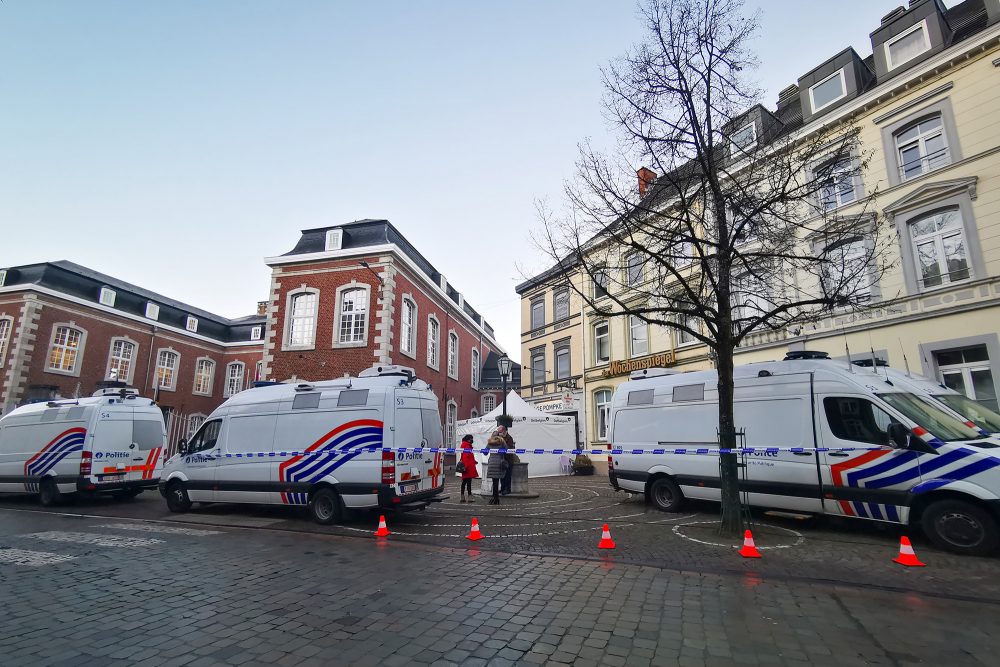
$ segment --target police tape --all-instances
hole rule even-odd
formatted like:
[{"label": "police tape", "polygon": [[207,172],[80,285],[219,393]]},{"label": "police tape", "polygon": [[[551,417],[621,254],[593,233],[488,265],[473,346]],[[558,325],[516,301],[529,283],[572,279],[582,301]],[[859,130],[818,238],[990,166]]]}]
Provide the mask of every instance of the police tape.
[{"label": "police tape", "polygon": [[590,455],[648,454],[659,455],[671,454],[686,455],[709,455],[732,454],[767,455],[789,452],[795,454],[807,454],[837,452],[858,452],[881,451],[888,448],[882,447],[822,447],[814,448],[790,447],[698,448],[679,447],[675,448],[631,449],[622,448],[590,449],[500,448],[469,449],[436,447],[397,447],[363,446],[349,449],[331,449],[308,451],[283,451],[240,453],[223,453],[218,456],[225,458],[255,458],[321,456],[337,456],[345,454],[370,453],[410,453],[414,454],[431,453],[456,454],[469,451],[486,455],[493,453],[573,455],[585,454]]}]

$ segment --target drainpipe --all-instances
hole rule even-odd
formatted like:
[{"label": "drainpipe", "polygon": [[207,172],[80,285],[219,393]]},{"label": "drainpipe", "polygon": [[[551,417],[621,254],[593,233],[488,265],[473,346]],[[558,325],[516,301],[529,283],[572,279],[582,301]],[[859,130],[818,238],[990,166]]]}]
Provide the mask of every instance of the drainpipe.
[{"label": "drainpipe", "polygon": [[152,370],[151,362],[154,348],[155,337],[157,330],[155,324],[151,329],[150,347],[147,360],[147,371],[144,384],[144,392],[148,392],[150,384],[150,374]]}]

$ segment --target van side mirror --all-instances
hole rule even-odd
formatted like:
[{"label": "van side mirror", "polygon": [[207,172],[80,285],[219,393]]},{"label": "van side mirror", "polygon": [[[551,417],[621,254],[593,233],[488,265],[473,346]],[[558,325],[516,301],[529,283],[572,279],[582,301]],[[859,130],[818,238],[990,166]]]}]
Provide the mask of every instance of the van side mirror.
[{"label": "van side mirror", "polygon": [[910,429],[898,422],[893,422],[888,425],[887,429],[887,433],[891,441],[899,448],[905,448],[908,446],[910,437]]},{"label": "van side mirror", "polygon": [[188,442],[186,438],[180,438],[178,446],[178,454],[185,455],[187,451]]}]

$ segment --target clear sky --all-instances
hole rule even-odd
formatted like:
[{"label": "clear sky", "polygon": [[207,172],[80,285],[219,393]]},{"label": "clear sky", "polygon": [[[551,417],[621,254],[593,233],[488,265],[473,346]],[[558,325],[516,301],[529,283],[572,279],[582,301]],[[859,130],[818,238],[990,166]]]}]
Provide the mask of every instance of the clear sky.
[{"label": "clear sky", "polygon": [[[546,263],[529,239],[536,197],[559,205],[563,180],[572,174],[577,143],[588,136],[602,144],[609,133],[601,115],[599,67],[642,36],[633,0],[379,2],[183,0],[2,0],[0,15],[0,266],[67,259],[230,318],[248,314],[267,296],[270,274],[262,259],[291,250],[302,229],[368,217],[390,219],[496,329],[502,346],[519,358],[520,307],[513,286]],[[878,19],[904,0],[761,0],[760,83],[768,91],[763,102],[773,108],[778,91],[849,44],[866,57]]]}]

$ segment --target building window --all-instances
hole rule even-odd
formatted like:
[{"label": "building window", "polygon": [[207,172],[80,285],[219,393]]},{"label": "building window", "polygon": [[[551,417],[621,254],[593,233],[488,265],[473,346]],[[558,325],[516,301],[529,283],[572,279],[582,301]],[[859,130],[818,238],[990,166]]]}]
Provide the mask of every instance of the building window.
[{"label": "building window", "polygon": [[648,353],[648,328],[647,323],[637,316],[633,315],[629,317],[629,329],[630,351],[632,357],[642,356]]},{"label": "building window", "polygon": [[958,208],[942,210],[909,222],[909,229],[917,265],[919,286],[923,289],[932,288],[972,278],[962,216]]},{"label": "building window", "polygon": [[544,302],[541,298],[531,302],[530,308],[531,312],[531,330],[537,330],[543,328],[545,324],[544,311]]},{"label": "building window", "polygon": [[404,298],[402,302],[400,341],[401,352],[411,356],[415,356],[417,330],[416,332],[416,321],[417,311],[416,304],[408,298]]},{"label": "building window", "polygon": [[179,354],[171,350],[160,350],[157,355],[156,374],[156,388],[173,391],[176,386],[176,376],[179,363]]},{"label": "building window", "polygon": [[[675,329],[675,345],[679,347],[699,342],[693,333],[680,329]],[[693,331],[700,332],[700,320],[694,316],[682,314],[676,316],[677,321],[680,325],[684,326]]]},{"label": "building window", "polygon": [[193,393],[204,395],[211,395],[213,387],[214,374],[215,370],[215,362],[207,358],[201,358],[197,360],[194,377]]},{"label": "building window", "polygon": [[186,330],[190,332],[197,332],[198,328],[198,319],[191,316],[187,316],[185,326]]},{"label": "building window", "polygon": [[608,294],[609,277],[606,268],[601,267],[595,269],[593,272],[593,294],[595,299],[606,297]]},{"label": "building window", "polygon": [[544,350],[536,350],[531,352],[531,373],[532,393],[544,393],[546,381],[545,357]]},{"label": "building window", "polygon": [[262,326],[257,326],[252,327],[251,331],[250,340],[260,340],[262,336]]},{"label": "building window", "polygon": [[627,285],[633,287],[638,285],[643,282],[644,274],[644,263],[642,255],[636,251],[626,256],[626,281]]},{"label": "building window", "polygon": [[456,433],[457,415],[457,406],[455,402],[449,401],[446,407],[446,447],[455,447],[457,437]]},{"label": "building window", "polygon": [[206,416],[200,413],[196,413],[188,417],[188,423],[186,432],[186,436],[189,440],[197,431],[206,420]]},{"label": "building window", "polygon": [[942,382],[949,388],[983,404],[994,411],[1000,411],[993,375],[986,346],[982,345],[961,349],[937,352],[935,355]]},{"label": "building window", "polygon": [[7,270],[0,270],[0,287],[4,286],[6,284]]},{"label": "building window", "polygon": [[900,180],[905,180],[915,177],[951,163],[951,157],[941,115],[937,114],[910,124],[894,134]]},{"label": "building window", "polygon": [[846,86],[844,74],[844,70],[841,69],[809,88],[809,93],[812,110],[815,113],[846,96]]},{"label": "building window", "polygon": [[738,329],[756,328],[760,325],[759,321],[752,326],[753,319],[761,317],[772,309],[773,300],[770,287],[764,283],[762,279],[750,274],[743,274],[734,278],[732,282],[732,298],[734,331]]},{"label": "building window", "polygon": [[571,374],[570,353],[570,348],[566,346],[555,348],[555,379],[560,380],[569,378]]},{"label": "building window", "polygon": [[482,413],[487,414],[495,409],[496,405],[496,400],[494,394],[486,394],[481,398]]},{"label": "building window", "polygon": [[13,327],[13,322],[12,318],[6,317],[0,317],[0,369],[4,366],[6,359],[6,355],[9,345]]},{"label": "building window", "polygon": [[870,272],[868,247],[862,238],[853,238],[827,248],[824,254],[826,262],[823,266],[821,278],[824,296],[831,298],[836,302],[869,300],[872,296],[872,281]]},{"label": "building window", "polygon": [[926,21],[923,21],[885,43],[887,69],[891,70],[917,57],[931,48],[927,32]]},{"label": "building window", "polygon": [[158,319],[160,309],[158,305],[151,302],[147,302],[145,309],[145,317],[149,319],[156,320]]},{"label": "building window", "polygon": [[474,407],[470,412],[470,419],[475,419],[479,417],[479,412]]},{"label": "building window", "polygon": [[318,300],[318,293],[310,291],[291,295],[288,309],[287,344],[291,347],[314,347],[315,341]]},{"label": "building window", "polygon": [[823,210],[830,211],[854,202],[857,198],[854,173],[852,162],[848,159],[843,159],[824,165],[817,170],[817,178],[819,182],[820,205]]},{"label": "building window", "polygon": [[342,247],[343,233],[343,229],[335,229],[326,231],[325,244],[325,250],[328,251],[340,250]]},{"label": "building window", "polygon": [[427,348],[427,365],[435,369],[439,369],[439,358],[440,326],[438,320],[433,316],[429,316],[428,321]]},{"label": "building window", "polygon": [[458,380],[458,338],[457,334],[453,332],[449,332],[448,339],[448,364],[447,371],[449,376]]},{"label": "building window", "polygon": [[82,354],[85,334],[82,330],[69,326],[58,326],[54,329],[48,360],[48,370],[63,373],[78,374],[78,362]]},{"label": "building window", "polygon": [[259,382],[264,380],[264,366],[263,361],[257,361],[255,367],[255,381]]},{"label": "building window", "polygon": [[473,348],[472,353],[471,380],[471,386],[475,389],[479,389],[481,367],[480,369],[480,354],[478,349]]},{"label": "building window", "polygon": [[233,362],[227,365],[226,383],[223,395],[226,397],[232,396],[243,390],[245,365],[241,362]]},{"label": "building window", "polygon": [[365,341],[368,303],[368,292],[363,289],[350,289],[342,293],[340,303],[340,319],[338,339],[340,343],[360,343]]},{"label": "building window", "polygon": [[560,321],[569,318],[570,313],[569,300],[569,289],[563,289],[555,292],[553,299],[553,317],[554,321]]},{"label": "building window", "polygon": [[731,155],[737,155],[746,150],[756,142],[756,130],[754,122],[747,125],[731,133],[729,137],[731,145]]},{"label": "building window", "polygon": [[597,439],[601,441],[607,441],[611,409],[611,402],[612,392],[606,389],[602,389],[594,393],[596,424],[596,431]]},{"label": "building window", "polygon": [[115,306],[116,296],[116,291],[107,287],[101,287],[99,298],[99,304],[111,307]]},{"label": "building window", "polygon": [[607,364],[610,360],[610,344],[609,325],[607,321],[595,324],[594,331],[594,358],[595,364]]},{"label": "building window", "polygon": [[134,342],[121,338],[112,339],[109,355],[107,374],[107,379],[130,383],[132,379],[133,362],[137,346]]}]

